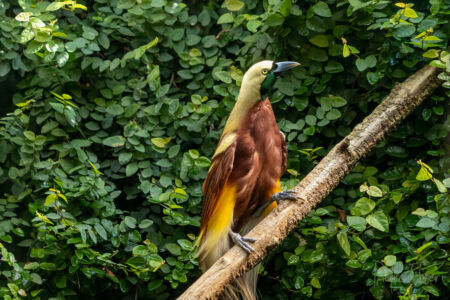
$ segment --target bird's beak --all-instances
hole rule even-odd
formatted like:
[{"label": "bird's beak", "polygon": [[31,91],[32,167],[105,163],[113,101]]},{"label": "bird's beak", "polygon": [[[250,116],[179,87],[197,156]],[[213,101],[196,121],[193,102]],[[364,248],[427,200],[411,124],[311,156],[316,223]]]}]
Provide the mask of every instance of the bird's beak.
[{"label": "bird's beak", "polygon": [[273,72],[277,75],[278,75],[282,72],[293,68],[300,65],[300,63],[296,62],[289,61],[285,62],[275,62]]}]

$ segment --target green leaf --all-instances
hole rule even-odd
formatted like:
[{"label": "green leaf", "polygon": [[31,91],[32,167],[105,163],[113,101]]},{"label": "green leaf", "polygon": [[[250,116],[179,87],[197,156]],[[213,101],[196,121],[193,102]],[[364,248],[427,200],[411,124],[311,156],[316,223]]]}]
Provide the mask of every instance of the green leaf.
[{"label": "green leaf", "polygon": [[103,144],[110,147],[120,147],[124,145],[125,143],[125,138],[121,136],[111,136],[113,137],[109,137],[103,140]]},{"label": "green leaf", "polygon": [[380,209],[373,214],[366,217],[366,220],[368,224],[377,229],[383,232],[388,232],[389,230],[389,223],[388,218]]},{"label": "green leaf", "polygon": [[416,30],[415,26],[407,25],[402,25],[393,30],[393,36],[399,39],[413,35],[416,31]]},{"label": "green leaf", "polygon": [[155,279],[157,280],[152,280],[149,282],[147,287],[148,291],[152,291],[157,289],[162,286],[163,282],[163,280],[161,279]]},{"label": "green leaf", "polygon": [[138,166],[137,162],[133,162],[129,163],[126,167],[126,176],[128,177],[134,175],[138,170]]},{"label": "green leaf", "polygon": [[372,85],[376,84],[379,80],[380,79],[377,73],[373,72],[368,72],[366,75],[366,77],[369,83]]},{"label": "green leaf", "polygon": [[383,192],[382,191],[379,187],[375,186],[370,186],[368,190],[367,189],[367,194],[373,197],[381,197],[383,196]]},{"label": "green leaf", "polygon": [[397,261],[392,267],[392,269],[393,273],[397,275],[403,272],[404,266],[402,262],[401,261]]},{"label": "green leaf", "polygon": [[[122,115],[124,112],[124,108],[119,104],[112,104],[106,108],[106,112],[110,114],[115,116]],[[108,91],[110,92],[109,89]],[[111,96],[112,98],[112,93]]]},{"label": "green leaf", "polygon": [[30,131],[24,131],[23,133],[26,138],[31,141],[34,141],[35,140],[35,136],[34,132]]},{"label": "green leaf", "polygon": [[339,110],[332,108],[334,109],[332,109],[326,114],[326,118],[331,121],[333,120],[337,120],[338,119],[342,116]]},{"label": "green leaf", "polygon": [[241,10],[244,6],[244,2],[243,2],[239,0],[228,0],[226,1],[227,9],[231,11],[237,11]]},{"label": "green leaf", "polygon": [[181,255],[181,251],[180,246],[176,245],[178,244],[171,243],[169,243],[165,245],[166,249],[172,254],[177,256],[180,255]]},{"label": "green leaf", "polygon": [[150,227],[153,223],[153,221],[148,219],[146,219],[142,220],[139,224],[139,228],[141,229],[144,229]]},{"label": "green leaf", "polygon": [[271,15],[266,19],[265,24],[272,27],[279,26],[284,23],[284,17],[277,13]]},{"label": "green leaf", "polygon": [[300,261],[300,260],[299,256],[295,255],[291,255],[291,257],[290,255],[287,261],[287,265],[297,265]]},{"label": "green leaf", "polygon": [[329,44],[328,39],[326,35],[318,34],[320,35],[316,35],[309,39],[310,42],[315,45],[319,47],[328,47]]},{"label": "green leaf", "polygon": [[414,272],[413,270],[409,270],[405,272],[400,276],[400,278],[402,282],[402,283],[407,284],[408,284],[413,280],[414,276]]},{"label": "green leaf", "polygon": [[326,3],[322,1],[320,1],[318,2],[312,6],[314,13],[322,17],[330,17],[332,16],[331,11]]},{"label": "green leaf", "polygon": [[441,296],[440,295],[439,290],[435,285],[431,284],[430,285],[424,286],[423,289],[428,292],[437,297]]},{"label": "green leaf", "polygon": [[347,256],[349,256],[351,251],[350,244],[348,240],[347,232],[345,231],[340,231],[337,235],[337,239],[341,247],[344,251]]},{"label": "green leaf", "polygon": [[[326,66],[325,67],[325,71],[328,73],[334,74],[339,73],[344,71],[344,68],[342,64],[334,60],[329,60]],[[335,98],[339,98],[341,97],[337,97]],[[339,106],[334,106],[337,107]]]},{"label": "green leaf", "polygon": [[125,226],[126,224],[129,228],[133,229],[136,228],[136,219],[132,217],[128,216],[126,216],[124,220]]},{"label": "green leaf", "polygon": [[347,216],[347,223],[353,228],[359,231],[364,231],[366,227],[366,219],[358,216]]},{"label": "green leaf", "polygon": [[290,14],[292,7],[292,0],[284,0],[281,5],[280,8],[280,13],[284,16],[286,17],[287,16]]},{"label": "green leaf", "polygon": [[252,32],[257,32],[257,30],[262,24],[262,22],[258,20],[250,20],[247,24],[247,29]]},{"label": "green leaf", "polygon": [[417,227],[424,228],[431,228],[436,225],[437,225],[437,221],[434,219],[429,218],[427,217],[423,217],[417,222],[415,226]]},{"label": "green leaf", "polygon": [[357,260],[353,259],[346,261],[346,266],[353,268],[361,268],[362,264]]},{"label": "green leaf", "polygon": [[221,24],[232,23],[234,20],[234,18],[232,14],[230,13],[226,13],[222,15],[221,15],[216,23],[220,25]]},{"label": "green leaf", "polygon": [[376,205],[374,201],[368,198],[364,197],[362,197],[356,202],[354,207],[351,210],[351,214],[354,215],[358,216],[365,215],[369,213],[374,209]]},{"label": "green leaf", "polygon": [[390,267],[394,265],[397,261],[397,260],[396,256],[392,255],[388,255],[384,257],[383,261],[386,266]]},{"label": "green leaf", "polygon": [[388,276],[392,274],[392,270],[389,268],[385,266],[383,266],[379,268],[376,273],[376,276],[379,277],[383,278]]},{"label": "green leaf", "polygon": [[66,120],[69,124],[70,126],[75,127],[79,124],[78,123],[76,119],[76,113],[72,107],[73,106],[65,106],[63,112]]},{"label": "green leaf", "polygon": [[56,61],[59,67],[63,67],[68,61],[69,57],[69,54],[67,52],[63,52],[63,53],[57,55],[56,57]]},{"label": "green leaf", "polygon": [[103,240],[107,240],[108,239],[107,234],[104,228],[101,224],[97,223],[95,225],[94,223],[94,228],[99,235]]},{"label": "green leaf", "polygon": [[9,63],[5,62],[1,62],[0,65],[0,77],[2,77],[8,74],[10,70],[10,66]]},{"label": "green leaf", "polygon": [[193,246],[192,242],[188,240],[184,239],[181,239],[177,240],[177,242],[183,250],[190,251],[192,250]]}]

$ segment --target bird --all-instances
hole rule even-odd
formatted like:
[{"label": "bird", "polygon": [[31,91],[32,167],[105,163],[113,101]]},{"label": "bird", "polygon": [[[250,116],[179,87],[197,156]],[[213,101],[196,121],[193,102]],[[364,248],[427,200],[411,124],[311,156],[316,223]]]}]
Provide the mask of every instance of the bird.
[{"label": "bird", "polygon": [[[207,176],[202,186],[203,202],[200,231],[197,241],[197,255],[200,268],[204,272],[229,249],[236,244],[249,253],[254,251],[250,244],[257,240],[243,237],[276,206],[278,202],[285,199],[295,199],[294,193],[290,191],[281,192],[280,179],[287,168],[287,150],[285,137],[278,127],[269,98],[265,96],[281,73],[301,64],[292,61],[278,62],[264,60],[251,66],[244,75],[236,102],[226,122],[223,132],[211,161]],[[235,281],[234,285],[227,287],[221,295],[221,299],[256,299],[256,286],[258,266]]]}]

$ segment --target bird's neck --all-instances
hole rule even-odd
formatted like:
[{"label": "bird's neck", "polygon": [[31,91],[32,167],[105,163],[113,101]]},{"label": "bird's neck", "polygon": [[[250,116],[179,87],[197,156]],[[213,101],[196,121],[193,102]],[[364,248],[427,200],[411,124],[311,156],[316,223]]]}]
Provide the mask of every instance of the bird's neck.
[{"label": "bird's neck", "polygon": [[248,81],[244,78],[236,103],[228,119],[224,130],[223,135],[229,132],[231,132],[239,128],[247,113],[253,106],[261,100],[260,88],[260,84],[254,82]]}]

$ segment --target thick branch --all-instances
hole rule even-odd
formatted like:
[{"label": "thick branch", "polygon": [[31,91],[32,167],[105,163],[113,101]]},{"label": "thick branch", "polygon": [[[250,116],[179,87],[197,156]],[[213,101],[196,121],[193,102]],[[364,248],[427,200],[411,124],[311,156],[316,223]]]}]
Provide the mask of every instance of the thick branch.
[{"label": "thick branch", "polygon": [[348,135],[345,139],[335,146],[309,174],[294,188],[298,197],[298,201],[287,201],[281,204],[269,215],[246,235],[257,240],[253,245],[255,251],[248,255],[239,247],[235,246],[224,255],[177,299],[179,300],[192,299],[216,299],[227,285],[236,278],[260,263],[267,254],[283,241],[283,240],[309,212],[337,186],[341,180],[362,157],[368,154],[371,149],[391,131],[440,84],[437,78],[438,71],[435,67],[426,66],[414,74],[401,84],[397,84],[385,100]]}]

